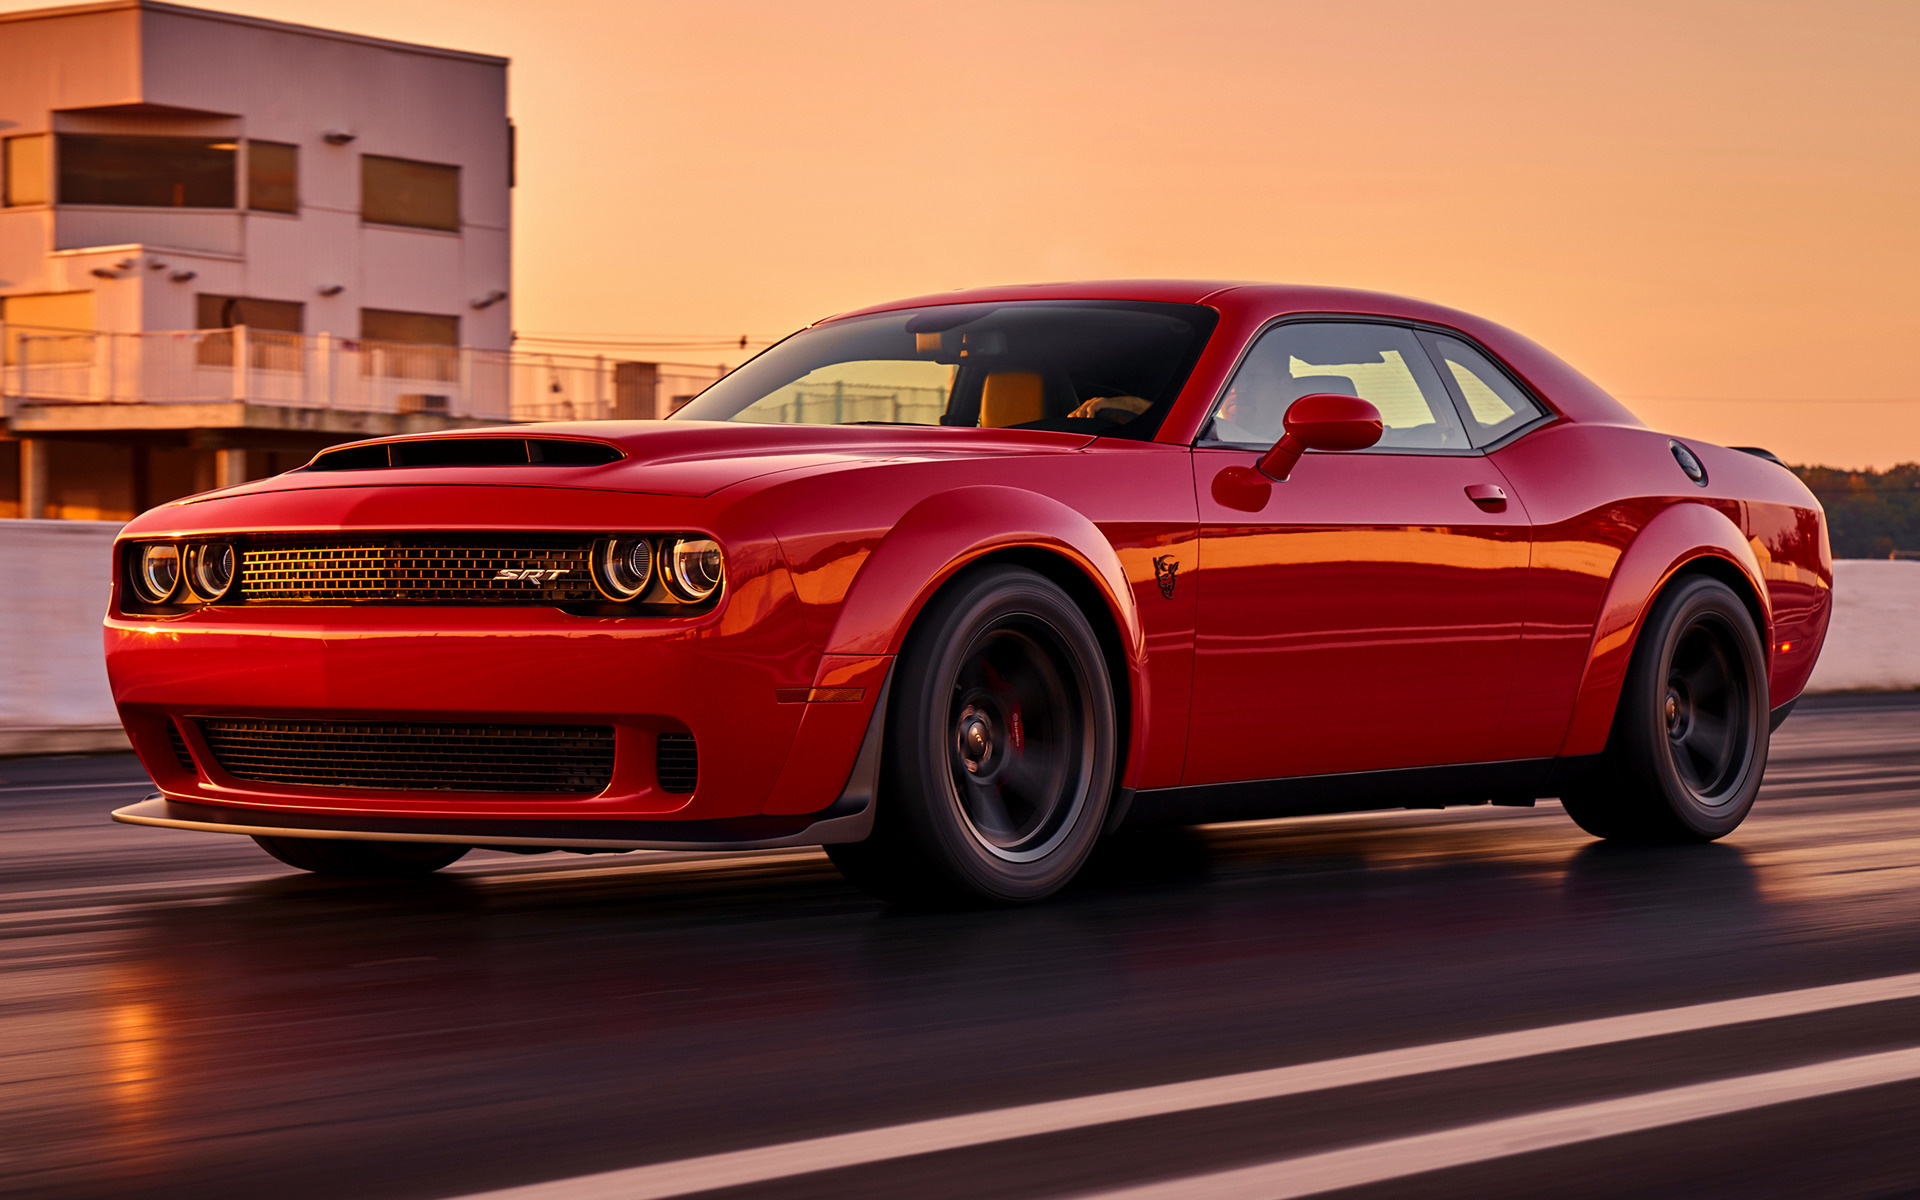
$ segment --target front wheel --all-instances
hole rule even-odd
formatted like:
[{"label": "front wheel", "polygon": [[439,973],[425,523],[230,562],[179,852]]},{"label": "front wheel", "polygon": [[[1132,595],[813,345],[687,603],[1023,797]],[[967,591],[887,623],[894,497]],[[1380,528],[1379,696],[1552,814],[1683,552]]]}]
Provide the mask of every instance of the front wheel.
[{"label": "front wheel", "polygon": [[271,836],[254,836],[256,843],[275,859],[294,867],[321,875],[360,878],[403,878],[427,875],[455,862],[470,850],[469,846],[426,842],[387,842]]},{"label": "front wheel", "polygon": [[1712,578],[1694,577],[1677,583],[1658,598],[1635,648],[1600,771],[1561,797],[1568,812],[1589,834],[1614,840],[1649,843],[1702,842],[1722,838],[1742,822],[1755,800],[1766,763],[1770,731],[1765,647],[1749,611],[1729,587]]},{"label": "front wheel", "polygon": [[1115,706],[1105,656],[1085,615],[1061,588],[1031,570],[992,565],[962,574],[932,602],[914,626],[895,669],[874,832],[865,842],[827,847],[836,866],[859,886],[884,899],[913,902],[981,901],[1004,904],[1034,901],[1061,889],[1084,864],[1099,834],[1113,788],[1117,755]]}]

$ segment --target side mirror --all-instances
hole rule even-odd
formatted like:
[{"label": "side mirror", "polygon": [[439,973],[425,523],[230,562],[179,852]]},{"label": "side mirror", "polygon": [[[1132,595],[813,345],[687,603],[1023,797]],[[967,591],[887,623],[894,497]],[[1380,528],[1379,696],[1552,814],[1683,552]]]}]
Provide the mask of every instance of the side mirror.
[{"label": "side mirror", "polygon": [[1285,435],[1259,460],[1258,469],[1274,480],[1285,481],[1305,450],[1344,451],[1364,449],[1375,445],[1383,434],[1383,419],[1374,404],[1356,397],[1333,393],[1315,393],[1303,396],[1293,402],[1284,416]]}]

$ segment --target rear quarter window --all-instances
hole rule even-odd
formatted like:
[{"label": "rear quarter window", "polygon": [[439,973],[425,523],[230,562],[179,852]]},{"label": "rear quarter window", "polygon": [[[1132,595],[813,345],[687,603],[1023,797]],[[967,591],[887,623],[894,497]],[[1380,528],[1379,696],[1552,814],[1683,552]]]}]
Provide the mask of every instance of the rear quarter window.
[{"label": "rear quarter window", "polygon": [[1459,402],[1469,439],[1475,447],[1490,445],[1546,416],[1545,410],[1483,353],[1458,338],[1424,331],[1421,336]]}]

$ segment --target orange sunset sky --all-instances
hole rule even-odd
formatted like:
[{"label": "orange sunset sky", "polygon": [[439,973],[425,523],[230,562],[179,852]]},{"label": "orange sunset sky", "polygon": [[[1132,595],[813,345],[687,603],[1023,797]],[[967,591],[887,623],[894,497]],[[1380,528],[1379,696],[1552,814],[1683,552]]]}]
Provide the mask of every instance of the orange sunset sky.
[{"label": "orange sunset sky", "polygon": [[1335,283],[1411,294],[1489,315],[1547,343],[1662,429],[1718,441],[1769,446],[1790,461],[1877,467],[1920,458],[1920,0],[1461,0],[1182,0],[651,2],[568,0],[239,0],[207,7],[511,56],[512,114],[520,134],[514,323],[540,335],[778,335],[820,316],[885,298],[995,282],[1160,275]]}]

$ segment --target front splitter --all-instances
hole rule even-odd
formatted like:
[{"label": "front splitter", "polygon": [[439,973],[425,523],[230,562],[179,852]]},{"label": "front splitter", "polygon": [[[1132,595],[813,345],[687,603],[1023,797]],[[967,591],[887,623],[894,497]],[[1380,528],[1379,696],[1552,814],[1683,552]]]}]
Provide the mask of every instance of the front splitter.
[{"label": "front splitter", "polygon": [[517,820],[367,816],[286,812],[199,804],[171,799],[156,792],[145,800],[112,813],[114,820],[129,824],[253,836],[396,842],[416,842],[560,850],[609,851],[650,849],[673,850],[745,850],[832,844],[863,840],[872,829],[873,815],[870,797],[846,798],[820,813],[792,816],[760,816],[726,820],[696,821]]}]

